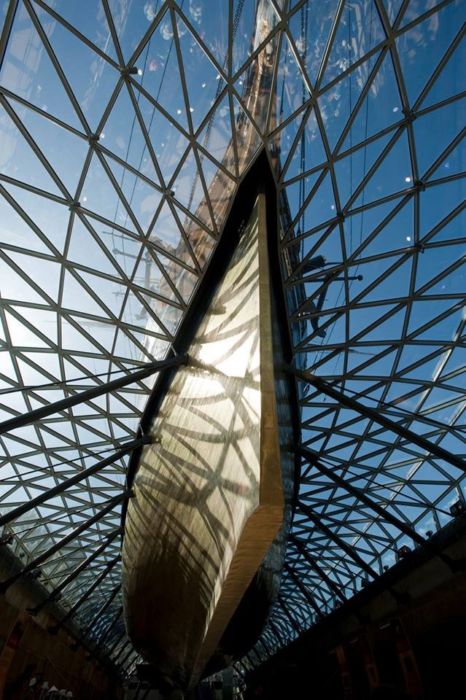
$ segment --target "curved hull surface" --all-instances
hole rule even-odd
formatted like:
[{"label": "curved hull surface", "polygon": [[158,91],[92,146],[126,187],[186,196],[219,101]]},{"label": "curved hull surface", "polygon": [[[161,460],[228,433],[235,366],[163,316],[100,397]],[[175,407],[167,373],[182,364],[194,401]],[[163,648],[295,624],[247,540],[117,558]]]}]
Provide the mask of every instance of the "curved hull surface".
[{"label": "curved hull surface", "polygon": [[192,686],[199,680],[210,659],[231,653],[228,647],[242,648],[234,640],[234,615],[243,600],[243,617],[248,608],[247,601],[265,600],[264,612],[277,592],[284,538],[283,533],[285,507],[277,403],[277,383],[274,368],[274,322],[266,228],[265,195],[259,195],[236,249],[193,336],[189,349],[190,364],[178,369],[164,395],[149,432],[157,442],[143,448],[133,485],[134,495],[127,508],[123,553],[123,582],[127,628],[134,645],[161,676],[182,687]]}]

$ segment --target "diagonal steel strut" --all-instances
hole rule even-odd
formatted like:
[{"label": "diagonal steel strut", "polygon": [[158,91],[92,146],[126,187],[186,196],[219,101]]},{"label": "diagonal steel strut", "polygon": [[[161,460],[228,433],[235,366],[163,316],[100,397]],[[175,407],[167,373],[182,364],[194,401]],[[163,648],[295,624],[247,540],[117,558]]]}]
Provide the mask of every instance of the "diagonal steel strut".
[{"label": "diagonal steel strut", "polygon": [[5,525],[15,520],[22,515],[64,491],[68,488],[78,483],[109,466],[137,448],[145,444],[149,444],[152,441],[147,437],[143,437],[131,441],[115,453],[91,466],[79,472],[72,477],[49,489],[42,494],[31,500],[9,511],[0,517],[0,528]]},{"label": "diagonal steel strut", "polygon": [[370,419],[387,429],[397,434],[401,437],[415,444],[428,452],[445,461],[466,473],[466,462],[462,459],[447,450],[388,418],[375,409],[368,407],[357,400],[336,389],[326,381],[312,374],[294,369],[292,371],[297,378],[303,381],[312,384],[319,391],[332,398],[340,404],[345,406]]},{"label": "diagonal steel strut", "polygon": [[188,362],[188,355],[178,355],[162,361],[157,361],[146,364],[143,368],[129,373],[125,376],[97,386],[53,403],[48,404],[25,414],[21,414],[0,423],[0,435],[43,419],[55,413],[66,410],[83,402],[88,401],[108,393],[122,388],[130,384],[141,380],[157,372],[184,364]]}]

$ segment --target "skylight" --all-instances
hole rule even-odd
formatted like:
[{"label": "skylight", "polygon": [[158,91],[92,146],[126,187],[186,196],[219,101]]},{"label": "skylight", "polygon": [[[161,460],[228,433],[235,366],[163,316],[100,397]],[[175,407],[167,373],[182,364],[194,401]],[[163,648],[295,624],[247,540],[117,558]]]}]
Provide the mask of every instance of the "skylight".
[{"label": "skylight", "polygon": [[[417,0],[185,0],[179,2],[87,0],[85,12],[79,0],[12,0],[0,3],[0,183],[0,421],[31,410],[165,357],[218,239],[240,181],[257,154],[265,147],[274,168],[281,201],[281,241],[284,283],[298,370],[318,375],[336,388],[456,455],[464,454],[465,267],[464,170],[464,4],[457,0],[424,2]],[[398,547],[413,541],[303,459],[300,488],[279,601],[261,642],[243,663],[253,665],[359,589],[362,581],[394,564]],[[302,445],[318,452],[322,463],[427,538],[450,519],[450,505],[464,498],[464,473],[371,420],[327,397],[301,378]],[[112,453],[134,437],[153,379],[145,380],[1,436],[0,515]],[[25,563],[54,545],[123,491],[126,465],[125,457],[4,527],[4,534],[15,535],[10,546]],[[107,538],[109,545],[62,591],[61,606],[69,612],[119,550],[120,504],[41,565],[41,581],[51,592]],[[135,660],[123,634],[118,587],[121,567],[117,561],[73,617],[83,628],[112,595],[99,627],[88,631],[129,672]]]}]

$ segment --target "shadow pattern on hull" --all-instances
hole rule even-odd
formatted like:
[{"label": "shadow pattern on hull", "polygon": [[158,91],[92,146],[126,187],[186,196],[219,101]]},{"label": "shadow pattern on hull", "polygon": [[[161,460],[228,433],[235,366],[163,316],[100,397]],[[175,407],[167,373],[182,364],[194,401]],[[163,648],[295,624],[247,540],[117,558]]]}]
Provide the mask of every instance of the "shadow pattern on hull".
[{"label": "shadow pattern on hull", "polygon": [[145,428],[158,441],[140,453],[133,485],[135,495],[127,509],[123,555],[127,629],[137,649],[160,675],[183,687],[194,684],[201,676],[243,654],[256,640],[278,591],[287,531],[289,527],[295,461],[289,448],[293,438],[290,380],[282,371],[286,354],[276,308],[281,307],[271,282],[267,246],[265,195],[259,195],[250,218],[244,218],[238,225],[239,240],[228,265],[228,251],[220,265],[225,268],[213,294],[199,317],[189,345],[190,364],[167,379]]}]

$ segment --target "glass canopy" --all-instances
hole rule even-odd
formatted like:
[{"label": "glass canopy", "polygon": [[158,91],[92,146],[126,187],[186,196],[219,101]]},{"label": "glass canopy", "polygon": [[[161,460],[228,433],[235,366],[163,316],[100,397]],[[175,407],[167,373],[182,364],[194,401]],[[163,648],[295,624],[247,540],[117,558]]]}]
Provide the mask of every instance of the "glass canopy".
[{"label": "glass canopy", "polygon": [[[451,505],[464,499],[464,471],[418,446],[391,429],[323,394],[307,377],[317,375],[339,391],[457,456],[465,454],[464,399],[465,320],[464,123],[464,4],[459,0],[147,0],[1,0],[0,15],[0,421],[114,379],[166,355],[216,245],[241,178],[263,148],[267,151],[280,193],[282,276],[293,338],[302,421],[303,464],[280,596],[261,639],[239,668],[257,664],[395,563],[400,546],[421,546],[407,531],[427,539],[451,518]],[[4,525],[1,535],[25,565],[51,550],[35,574],[87,637],[92,637],[127,674],[137,658],[124,634],[119,587],[120,512],[127,460],[125,456]],[[154,378],[148,378],[0,436],[0,517],[116,451],[133,439]],[[324,469],[314,466],[314,451]]]}]

